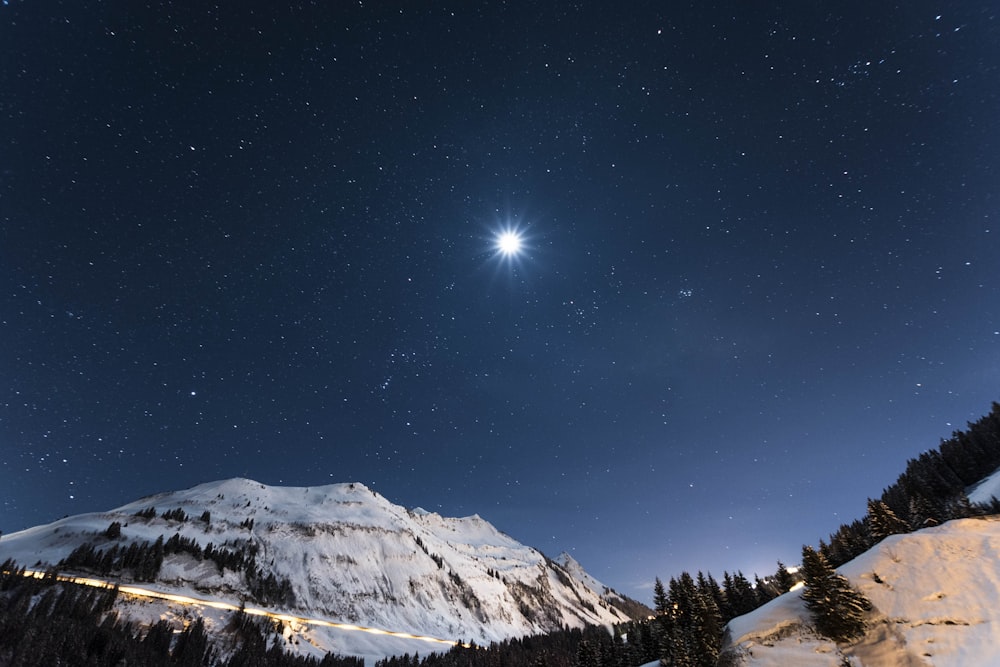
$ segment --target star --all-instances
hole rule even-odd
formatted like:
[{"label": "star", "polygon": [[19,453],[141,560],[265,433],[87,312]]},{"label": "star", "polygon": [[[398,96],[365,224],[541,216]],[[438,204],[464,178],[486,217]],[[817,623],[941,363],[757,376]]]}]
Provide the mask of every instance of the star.
[{"label": "star", "polygon": [[516,230],[512,229],[507,229],[497,234],[495,247],[500,254],[508,258],[512,258],[521,254],[524,246],[522,235]]}]

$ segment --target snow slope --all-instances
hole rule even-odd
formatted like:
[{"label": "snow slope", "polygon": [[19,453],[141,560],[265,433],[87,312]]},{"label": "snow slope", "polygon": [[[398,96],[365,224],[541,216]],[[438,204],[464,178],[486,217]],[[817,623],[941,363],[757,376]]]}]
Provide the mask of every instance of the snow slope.
[{"label": "snow slope", "polygon": [[846,655],[853,661],[849,664],[876,667],[919,665],[947,666],[1000,665],[1000,520],[993,517],[986,519],[962,519],[909,534],[891,536],[838,570],[871,600],[874,606],[866,637],[854,644],[841,646],[813,634],[800,591],[789,592],[749,614],[732,620],[729,625],[729,650],[738,658],[734,664],[756,667],[795,665],[801,667],[837,667]]},{"label": "snow slope", "polygon": [[[341,484],[317,487],[275,487],[244,479],[231,479],[148,497],[108,512],[78,515],[0,538],[0,561],[10,558],[27,567],[54,565],[85,541],[103,549],[111,545],[171,538],[176,532],[204,547],[209,543],[235,551],[257,548],[257,566],[291,582],[295,601],[280,611],[418,635],[480,643],[544,632],[557,627],[615,623],[628,620],[603,597],[605,589],[573,561],[564,567],[502,533],[480,517],[451,518],[398,506],[361,484]],[[247,593],[242,573],[219,569],[213,562],[182,554],[167,555],[155,586],[161,590],[207,599],[239,603]],[[313,627],[300,629],[301,638],[314,649],[372,657],[405,652],[441,650],[441,646],[408,646],[400,650],[400,640]],[[151,616],[185,612],[164,610],[165,603],[134,604],[130,614]],[[121,537],[112,541],[103,534],[113,520],[122,523]],[[179,508],[189,517],[185,522],[162,518],[162,512]],[[154,506],[156,518],[142,519],[135,514]],[[197,518],[209,511],[208,523]]]},{"label": "snow slope", "polygon": [[994,496],[1000,498],[1000,469],[993,473],[972,487],[968,494],[969,499],[973,504],[989,503]]}]

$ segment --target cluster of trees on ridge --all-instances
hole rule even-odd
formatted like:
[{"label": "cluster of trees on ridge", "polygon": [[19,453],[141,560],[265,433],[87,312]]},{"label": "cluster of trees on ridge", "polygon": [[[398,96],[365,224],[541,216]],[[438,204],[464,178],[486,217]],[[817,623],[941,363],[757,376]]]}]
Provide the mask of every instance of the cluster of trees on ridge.
[{"label": "cluster of trees on ridge", "polygon": [[[222,574],[226,569],[243,573],[249,599],[265,606],[277,605],[294,606],[295,598],[291,582],[286,578],[279,578],[271,572],[264,572],[257,563],[258,544],[248,541],[239,543],[234,550],[209,543],[203,547],[195,540],[176,533],[167,540],[161,534],[152,544],[148,541],[117,544],[122,538],[122,523],[115,521],[102,534],[107,546],[103,547],[91,542],[81,544],[57,564],[57,568],[88,572],[105,577],[127,573],[137,581],[146,582],[156,581],[166,555],[185,553],[198,560],[211,560]],[[165,511],[162,516],[167,520],[187,521],[184,511],[179,509]],[[133,515],[149,521],[156,516],[155,508],[149,508]],[[199,519],[207,524],[210,520],[210,514],[206,511]]]},{"label": "cluster of trees on ridge", "polygon": [[968,425],[967,431],[956,431],[936,449],[925,452],[907,462],[906,469],[893,484],[886,488],[879,499],[869,499],[866,516],[849,524],[843,524],[826,540],[820,540],[818,549],[833,567],[838,567],[863,553],[889,535],[909,532],[936,525],[949,520],[1000,513],[1000,500],[994,497],[989,503],[976,505],[970,502],[967,490],[1000,468],[1000,403],[994,402],[989,414]]}]

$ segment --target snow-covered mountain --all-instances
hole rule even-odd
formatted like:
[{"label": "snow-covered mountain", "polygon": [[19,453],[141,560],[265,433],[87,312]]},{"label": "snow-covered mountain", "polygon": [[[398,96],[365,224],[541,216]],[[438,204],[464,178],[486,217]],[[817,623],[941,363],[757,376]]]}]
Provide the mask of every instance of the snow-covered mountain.
[{"label": "snow-covered mountain", "polygon": [[788,592],[749,614],[732,620],[729,625],[729,664],[744,667],[837,667],[846,663],[858,667],[1000,665],[1000,517],[957,520],[909,534],[891,536],[838,570],[874,604],[865,638],[850,645],[838,645],[811,632],[809,615],[799,591]]},{"label": "snow-covered mountain", "polygon": [[[68,558],[76,562],[58,569],[94,574],[110,562],[124,582],[141,577],[143,565],[133,565],[159,550],[163,560],[149,587],[204,599],[272,608],[306,618],[319,618],[417,635],[480,643],[588,624],[612,624],[628,619],[615,605],[623,601],[586,573],[579,564],[566,556],[561,564],[501,533],[481,517],[450,518],[418,509],[408,511],[358,483],[303,488],[267,486],[247,479],[231,479],[145,498],[108,512],[78,515],[0,538],[0,561],[10,558],[29,568],[44,569]],[[399,639],[384,639],[319,627],[299,628],[310,651],[373,656],[438,649],[442,647],[403,645]],[[122,606],[127,613],[154,618],[169,606],[167,602]],[[118,567],[129,544],[148,544],[128,569]]]}]

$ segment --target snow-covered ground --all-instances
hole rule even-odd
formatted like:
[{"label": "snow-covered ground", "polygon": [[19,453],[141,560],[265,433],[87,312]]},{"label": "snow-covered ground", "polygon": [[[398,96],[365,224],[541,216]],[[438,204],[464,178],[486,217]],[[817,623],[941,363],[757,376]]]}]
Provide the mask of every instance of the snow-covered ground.
[{"label": "snow-covered ground", "polygon": [[969,498],[972,503],[989,503],[994,496],[1000,498],[1000,470],[998,470],[974,486],[968,493]]},{"label": "snow-covered ground", "polygon": [[854,666],[875,667],[1000,665],[1000,519],[961,519],[910,534],[892,536],[837,570],[874,603],[867,636],[857,643],[841,646],[813,634],[800,591],[789,592],[747,615],[731,620],[730,627],[731,646],[746,667],[839,667],[846,655]]}]

